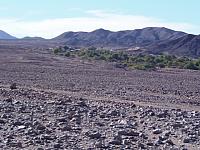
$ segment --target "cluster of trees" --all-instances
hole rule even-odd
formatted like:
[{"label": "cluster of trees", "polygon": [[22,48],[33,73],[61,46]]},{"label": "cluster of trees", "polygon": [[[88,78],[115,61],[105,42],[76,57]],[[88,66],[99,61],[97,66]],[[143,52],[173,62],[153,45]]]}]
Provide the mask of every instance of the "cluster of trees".
[{"label": "cluster of trees", "polygon": [[72,51],[76,49],[66,46],[63,47],[58,47],[54,49],[53,50],[54,54],[56,54],[57,56],[57,54],[61,55],[66,54],[66,56],[70,55],[70,51]]},{"label": "cluster of trees", "polygon": [[132,66],[137,69],[144,69],[144,70],[148,69],[165,68],[173,68],[186,69],[199,70],[200,68],[200,59],[196,60],[185,57],[179,57],[168,55],[156,55],[158,56],[150,55],[137,55],[139,56],[134,56],[130,58],[130,60],[126,63],[131,66]]},{"label": "cluster of trees", "polygon": [[63,49],[55,49],[54,52],[56,54],[61,54],[67,57],[79,57],[83,59],[96,60],[102,60],[111,62],[115,62],[117,67],[126,67],[135,69],[146,70],[153,70],[159,68],[174,68],[185,69],[200,70],[200,59],[192,59],[185,57],[179,57],[168,55],[129,55],[125,53],[121,52],[117,52],[106,50],[99,50],[95,48],[90,48],[86,49],[69,51],[64,51],[63,53]]}]

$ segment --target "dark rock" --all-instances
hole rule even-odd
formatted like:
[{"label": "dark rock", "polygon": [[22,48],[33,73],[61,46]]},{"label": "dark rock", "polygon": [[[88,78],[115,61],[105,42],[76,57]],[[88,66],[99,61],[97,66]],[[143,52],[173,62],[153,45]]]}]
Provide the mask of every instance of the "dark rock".
[{"label": "dark rock", "polygon": [[89,131],[84,134],[92,139],[98,139],[102,136],[101,135],[99,132],[95,131]]},{"label": "dark rock", "polygon": [[161,118],[165,118],[169,115],[168,112],[169,111],[163,111],[165,112],[161,112],[157,114],[157,117]]},{"label": "dark rock", "polygon": [[77,104],[78,105],[81,107],[87,107],[87,105],[85,101],[86,100],[80,99],[79,103],[78,101]]},{"label": "dark rock", "polygon": [[11,91],[12,90],[17,89],[17,84],[16,83],[12,83],[10,86]]},{"label": "dark rock", "polygon": [[61,131],[68,131],[72,130],[72,127],[69,125],[65,125],[65,126],[61,128],[60,127]]},{"label": "dark rock", "polygon": [[147,140],[148,138],[148,136],[143,133],[139,133],[141,134],[139,136],[144,139]]},{"label": "dark rock", "polygon": [[110,112],[109,115],[114,116],[120,116],[120,115],[119,111],[115,110],[114,110]]},{"label": "dark rock", "polygon": [[138,147],[142,149],[146,149],[146,148],[145,144],[141,143],[140,144],[139,142]]},{"label": "dark rock", "polygon": [[122,143],[122,137],[120,135],[116,135],[118,136],[115,136],[113,140],[109,142],[109,144],[116,145],[121,145]]},{"label": "dark rock", "polygon": [[191,143],[195,141],[197,139],[190,138],[188,137],[184,139],[183,142],[184,143]]},{"label": "dark rock", "polygon": [[37,148],[37,150],[44,150],[44,148]]},{"label": "dark rock", "polygon": [[128,130],[124,130],[118,131],[119,136],[120,135],[129,136],[139,136],[141,134],[139,132],[132,130],[130,130],[126,129]]},{"label": "dark rock", "polygon": [[55,145],[54,143],[54,148],[58,149],[61,148],[61,144],[60,143],[56,143]]},{"label": "dark rock", "polygon": [[12,103],[13,101],[13,99],[12,98],[8,98],[4,100],[8,103]]},{"label": "dark rock", "polygon": [[159,137],[156,141],[155,139],[155,145],[157,145],[157,146],[161,144],[164,144],[164,140],[163,142]]},{"label": "dark rock", "polygon": [[11,142],[10,141],[9,146],[17,148],[22,148],[22,143],[20,142],[13,142],[15,141]]},{"label": "dark rock", "polygon": [[168,136],[159,136],[159,139],[162,141],[164,141],[168,139]]},{"label": "dark rock", "polygon": [[177,123],[172,124],[172,127],[176,129],[178,128],[182,128],[183,127],[183,123],[179,122],[175,122]]},{"label": "dark rock", "polygon": [[163,136],[167,136],[166,137],[170,136],[171,132],[172,131],[164,131],[163,134]]},{"label": "dark rock", "polygon": [[154,146],[154,143],[153,142],[149,142],[148,141],[147,146]]},{"label": "dark rock", "polygon": [[68,121],[66,117],[60,117],[62,118],[58,118],[57,121],[60,122],[67,122]]},{"label": "dark rock", "polygon": [[55,139],[55,137],[47,134],[45,134],[41,136],[41,139],[50,140],[50,141]]},{"label": "dark rock", "polygon": [[167,139],[169,140],[166,140],[166,144],[167,143],[172,146],[175,145],[173,141],[171,139]]},{"label": "dark rock", "polygon": [[9,117],[5,114],[4,113],[1,117],[1,118],[6,119]]},{"label": "dark rock", "polygon": [[13,126],[20,126],[24,124],[23,122],[19,121],[15,121],[13,124]]},{"label": "dark rock", "polygon": [[5,120],[1,119],[0,120],[0,124],[5,124],[7,122]]},{"label": "dark rock", "polygon": [[45,130],[46,128],[44,125],[40,124],[39,123],[36,127],[37,130]]}]

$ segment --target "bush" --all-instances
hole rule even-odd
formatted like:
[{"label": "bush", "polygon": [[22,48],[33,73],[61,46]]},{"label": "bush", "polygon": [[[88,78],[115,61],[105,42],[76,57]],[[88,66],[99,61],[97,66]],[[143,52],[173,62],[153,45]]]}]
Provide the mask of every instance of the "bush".
[{"label": "bush", "polygon": [[54,54],[57,54],[61,51],[59,50],[61,49],[57,48],[53,50]]},{"label": "bush", "polygon": [[199,70],[199,67],[195,65],[195,63],[194,62],[190,62],[183,67],[186,69]]},{"label": "bush", "polygon": [[66,52],[65,55],[66,57],[70,57],[70,52]]}]

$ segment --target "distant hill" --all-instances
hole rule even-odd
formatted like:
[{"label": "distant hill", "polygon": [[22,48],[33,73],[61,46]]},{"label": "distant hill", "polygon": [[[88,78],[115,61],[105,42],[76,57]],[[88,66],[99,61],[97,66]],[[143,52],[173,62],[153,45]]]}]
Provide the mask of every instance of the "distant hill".
[{"label": "distant hill", "polygon": [[27,36],[21,39],[24,40],[46,40],[44,38],[40,37],[31,37]]},{"label": "distant hill", "polygon": [[55,38],[53,40],[61,41],[66,44],[72,46],[84,46],[107,47],[111,47],[115,48],[119,47],[127,47],[146,46],[159,41],[169,40],[173,40],[181,37],[185,35],[186,35],[186,33],[177,31],[174,31],[166,28],[154,27],[149,27],[147,28],[134,30],[130,30],[114,32],[108,30],[100,29],[90,32],[66,32]]},{"label": "distant hill", "polygon": [[1,30],[0,31],[0,39],[7,40],[14,39],[18,39],[16,37],[12,36],[9,34]]},{"label": "distant hill", "polygon": [[177,39],[164,41],[156,43],[153,44],[147,47],[146,48],[145,53],[155,54],[159,54],[164,53],[171,54],[179,56],[185,56],[196,57],[200,57],[200,35],[196,35],[188,34],[184,36]]}]

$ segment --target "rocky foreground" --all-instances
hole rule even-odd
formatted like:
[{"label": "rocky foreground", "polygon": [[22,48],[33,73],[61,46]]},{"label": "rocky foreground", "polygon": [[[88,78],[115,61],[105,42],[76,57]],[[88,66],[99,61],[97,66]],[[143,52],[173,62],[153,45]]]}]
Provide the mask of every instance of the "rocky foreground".
[{"label": "rocky foreground", "polygon": [[[2,45],[0,49],[0,149],[5,150],[34,150],[81,149],[123,149],[172,150],[200,150],[200,78],[199,80],[200,72],[187,70],[167,69],[149,72],[148,71],[128,70],[117,68],[112,64],[104,62],[90,62],[77,59],[68,59],[64,57],[52,55],[50,51],[36,49],[6,48]],[[14,86],[10,87],[11,83],[16,83],[17,87]]]},{"label": "rocky foreground", "polygon": [[155,150],[159,149],[184,150],[196,150],[200,149],[200,111],[188,110],[184,110],[173,108],[164,108],[148,106],[143,106],[130,101],[129,103],[116,100],[115,99],[106,101],[103,99],[93,100],[62,93],[50,92],[21,88],[10,90],[12,89],[0,87],[0,94],[0,149],[5,150],[13,149],[40,150],[75,149],[73,150],[86,149],[142,149]]}]

